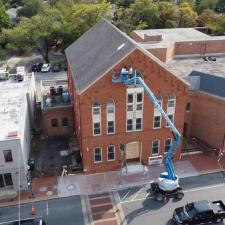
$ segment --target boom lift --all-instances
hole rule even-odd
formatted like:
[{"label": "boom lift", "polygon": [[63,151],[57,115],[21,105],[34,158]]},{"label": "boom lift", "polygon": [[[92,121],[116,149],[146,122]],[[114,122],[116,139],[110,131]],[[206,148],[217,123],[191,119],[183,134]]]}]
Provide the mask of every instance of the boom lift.
[{"label": "boom lift", "polygon": [[131,67],[128,72],[124,67],[118,76],[113,75],[112,80],[113,83],[123,83],[126,85],[134,85],[138,86],[143,87],[145,92],[166,121],[170,129],[173,136],[172,144],[167,152],[163,162],[167,172],[162,172],[158,178],[158,181],[155,183],[151,183],[151,190],[155,195],[156,200],[160,201],[167,198],[169,196],[173,196],[178,199],[182,199],[184,195],[181,188],[179,184],[179,178],[175,173],[172,161],[174,155],[178,146],[179,146],[181,139],[181,135],[160,105],[157,100],[153,93],[146,84],[143,79],[141,73],[134,71]]}]

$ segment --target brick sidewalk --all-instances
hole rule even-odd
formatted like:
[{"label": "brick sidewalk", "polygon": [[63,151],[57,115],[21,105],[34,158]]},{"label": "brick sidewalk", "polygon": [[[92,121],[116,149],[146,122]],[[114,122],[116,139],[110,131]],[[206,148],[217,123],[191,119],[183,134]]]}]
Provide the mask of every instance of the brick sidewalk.
[{"label": "brick sidewalk", "polygon": [[[117,171],[100,174],[88,175],[74,175],[68,176],[63,178],[63,184],[67,185],[66,181],[68,180],[70,182],[72,178],[74,183],[68,183],[67,189],[67,193],[64,195],[61,193],[62,189],[60,189],[60,177],[41,177],[37,179],[32,182],[33,197],[33,201],[37,201],[41,200],[54,198],[68,196],[76,194],[81,194],[81,191],[84,191],[84,194],[91,194],[110,191],[115,190],[119,188],[124,188],[128,186],[132,186],[146,183],[156,178],[159,174],[161,170],[165,170],[163,166],[152,166],[150,175],[145,173],[141,174],[129,174],[123,176],[123,182],[121,186],[119,179],[119,172]],[[222,158],[218,164],[218,156],[210,156],[203,154],[199,154],[197,155],[183,156],[181,160],[174,163],[175,169],[180,177],[194,176],[199,174],[213,172],[217,171],[224,170],[225,166],[225,157]],[[21,198],[21,203],[29,202],[31,201],[30,197],[31,195],[30,191],[21,191],[20,200]],[[15,199],[3,200],[0,201],[0,206],[13,205],[18,204],[18,195]],[[82,181],[84,186],[76,186],[83,179],[86,181]],[[108,189],[103,189],[107,186]]]}]

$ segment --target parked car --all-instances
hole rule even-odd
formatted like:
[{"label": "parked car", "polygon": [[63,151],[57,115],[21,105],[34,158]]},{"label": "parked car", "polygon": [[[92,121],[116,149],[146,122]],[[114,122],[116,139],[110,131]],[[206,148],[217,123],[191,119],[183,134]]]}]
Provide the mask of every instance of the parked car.
[{"label": "parked car", "polygon": [[36,63],[32,65],[32,72],[40,72],[43,65],[43,63]]},{"label": "parked car", "polygon": [[20,224],[19,221],[14,221],[8,224],[9,225],[20,225],[18,224],[25,225],[46,225],[45,221],[41,218],[36,218],[32,219],[26,219],[20,220]]},{"label": "parked car", "polygon": [[51,67],[51,65],[49,64],[43,64],[42,69],[41,67],[41,72],[49,72]]},{"label": "parked car", "polygon": [[221,200],[217,201],[209,202],[206,200],[201,200],[203,201],[199,201],[187,204],[185,206],[181,207],[175,209],[173,215],[173,220],[178,224],[192,225],[193,224],[214,223],[221,223],[222,221],[225,217],[225,206],[223,202]]},{"label": "parked car", "polygon": [[59,72],[61,68],[61,64],[56,63],[52,65],[52,71],[55,72]]}]

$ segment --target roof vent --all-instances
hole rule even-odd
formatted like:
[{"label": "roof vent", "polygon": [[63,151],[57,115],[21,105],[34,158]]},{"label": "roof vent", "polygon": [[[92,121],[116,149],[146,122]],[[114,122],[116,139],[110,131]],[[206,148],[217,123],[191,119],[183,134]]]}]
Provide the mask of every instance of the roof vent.
[{"label": "roof vent", "polygon": [[125,45],[125,43],[121,44],[117,49],[118,51],[122,49]]}]

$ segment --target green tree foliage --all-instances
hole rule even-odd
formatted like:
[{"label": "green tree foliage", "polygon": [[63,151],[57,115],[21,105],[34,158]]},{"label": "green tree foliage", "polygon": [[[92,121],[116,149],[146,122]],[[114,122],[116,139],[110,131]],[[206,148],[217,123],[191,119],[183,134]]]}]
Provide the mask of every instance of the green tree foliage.
[{"label": "green tree foliage", "polygon": [[220,16],[216,22],[208,23],[207,26],[209,28],[216,34],[220,35],[224,35],[225,33],[225,15],[221,16]]},{"label": "green tree foliage", "polygon": [[57,9],[47,8],[39,15],[37,15],[29,19],[24,17],[21,22],[17,26],[12,29],[4,30],[1,39],[5,38],[8,40],[7,47],[12,49],[21,50],[26,50],[30,51],[35,48],[39,51],[39,52],[47,63],[49,60],[48,56],[51,42],[56,39],[62,37],[62,32],[63,18],[61,12]]},{"label": "green tree foliage", "polygon": [[201,14],[204,10],[209,9],[213,10],[215,9],[217,0],[200,0],[196,1],[196,10],[198,14]]},{"label": "green tree foliage", "polygon": [[170,28],[174,27],[174,21],[176,20],[177,16],[177,7],[176,5],[169,2],[163,1],[158,3],[158,6],[160,14],[159,28]]},{"label": "green tree foliage", "polygon": [[130,9],[132,10],[132,21],[131,21],[137,29],[140,28],[142,29],[147,28],[145,29],[153,28],[157,27],[157,24],[159,24],[160,18],[159,6],[151,1],[147,0],[136,0],[135,3],[130,5]]},{"label": "green tree foliage", "polygon": [[22,17],[27,17],[29,18],[35,15],[36,15],[41,12],[43,8],[43,4],[44,4],[42,0],[24,0],[24,4],[23,8],[19,9],[18,12],[18,16],[20,17],[24,16]]},{"label": "green tree foliage", "polygon": [[215,11],[218,13],[225,13],[225,0],[218,0],[215,7]]},{"label": "green tree foliage", "polygon": [[63,41],[64,47],[68,46],[70,44],[78,38],[85,32],[98,22],[101,18],[106,18],[111,19],[112,14],[110,10],[111,10],[111,6],[110,4],[103,1],[103,2],[96,4],[74,4],[72,8],[67,10],[68,11],[63,11],[64,17],[64,22],[63,33],[64,31],[63,37]]},{"label": "green tree foliage", "polygon": [[119,7],[121,7],[126,8],[130,6],[130,4],[132,4],[136,1],[134,0],[110,0],[109,2],[112,4],[114,4],[118,6]]},{"label": "green tree foliage", "polygon": [[213,10],[207,9],[206,10],[205,9],[199,17],[198,20],[198,26],[207,26],[205,25],[215,23],[217,22],[219,17],[218,16]]},{"label": "green tree foliage", "polygon": [[178,10],[178,17],[177,23],[178,27],[191,27],[196,26],[197,13],[192,9],[189,3],[183,3],[179,5]]},{"label": "green tree foliage", "polygon": [[0,1],[0,33],[2,29],[5,28],[9,27],[10,25],[10,21],[8,16],[6,12],[6,10],[1,0]]}]

